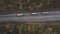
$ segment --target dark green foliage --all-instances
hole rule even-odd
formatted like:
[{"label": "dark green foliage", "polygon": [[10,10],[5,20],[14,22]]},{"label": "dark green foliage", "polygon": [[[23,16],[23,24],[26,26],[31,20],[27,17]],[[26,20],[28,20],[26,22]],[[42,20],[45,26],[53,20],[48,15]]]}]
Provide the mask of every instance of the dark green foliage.
[{"label": "dark green foliage", "polygon": [[1,0],[0,3],[0,12],[12,12],[12,13],[17,11],[18,12],[29,12],[31,9],[34,13],[35,12],[39,11],[43,9],[47,9],[54,8],[55,5],[54,4],[55,0]]},{"label": "dark green foliage", "polygon": [[[0,34],[60,34],[59,31],[60,33],[60,23],[56,23],[58,24],[54,23],[50,24],[48,22],[49,25],[42,23],[30,23],[32,24],[28,23],[24,24],[23,22],[23,24],[19,23],[4,23],[6,24],[2,23],[4,24],[0,23]],[[52,26],[52,24],[53,24],[53,25]]]}]

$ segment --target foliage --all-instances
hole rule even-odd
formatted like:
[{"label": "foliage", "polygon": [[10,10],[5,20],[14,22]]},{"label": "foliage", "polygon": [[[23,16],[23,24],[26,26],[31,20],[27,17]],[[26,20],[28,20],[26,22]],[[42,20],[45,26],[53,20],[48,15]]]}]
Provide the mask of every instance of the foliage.
[{"label": "foliage", "polygon": [[[26,23],[2,23],[4,24],[0,23],[0,34],[56,34],[60,34],[59,32],[60,32],[59,28],[60,30],[60,25],[56,24],[52,25],[53,24],[47,25],[43,23],[30,23],[32,24],[28,23],[30,24]],[[60,23],[59,22],[59,24],[60,24]]]},{"label": "foliage", "polygon": [[17,10],[22,11],[26,11],[30,10],[28,11],[33,10],[38,10],[42,9],[53,8],[54,2],[54,0],[4,0],[0,1],[0,10],[7,11],[5,10],[10,11],[16,11]]}]

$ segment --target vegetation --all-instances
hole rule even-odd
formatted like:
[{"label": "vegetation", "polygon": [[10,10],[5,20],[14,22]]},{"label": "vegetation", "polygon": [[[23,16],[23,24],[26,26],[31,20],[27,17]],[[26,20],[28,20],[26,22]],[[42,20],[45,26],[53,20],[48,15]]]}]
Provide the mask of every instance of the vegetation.
[{"label": "vegetation", "polygon": [[10,12],[14,12],[18,11],[23,12],[29,12],[31,9],[33,12],[42,10],[43,9],[54,8],[54,1],[56,0],[1,0],[0,3],[0,11],[4,11],[7,12],[5,11]]},{"label": "vegetation", "polygon": [[9,23],[0,23],[0,34],[60,34],[60,23],[47,23],[49,24],[43,23],[37,23],[39,22],[35,23],[24,23],[18,22],[20,23],[16,22],[18,23],[13,22],[15,23],[11,22]]}]

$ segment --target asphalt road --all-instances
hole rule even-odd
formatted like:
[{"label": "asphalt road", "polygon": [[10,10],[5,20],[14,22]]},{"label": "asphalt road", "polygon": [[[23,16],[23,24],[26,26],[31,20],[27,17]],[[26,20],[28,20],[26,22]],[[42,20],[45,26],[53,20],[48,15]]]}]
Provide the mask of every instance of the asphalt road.
[{"label": "asphalt road", "polygon": [[30,22],[39,21],[45,21],[43,22],[52,21],[60,21],[60,11],[55,11],[57,12],[52,11],[50,12],[49,12],[45,14],[40,15],[40,13],[39,13],[36,15],[29,15],[29,13],[25,13],[24,15],[26,16],[16,16],[16,14],[12,14],[0,15],[0,22],[4,22],[13,21],[32,21]]}]

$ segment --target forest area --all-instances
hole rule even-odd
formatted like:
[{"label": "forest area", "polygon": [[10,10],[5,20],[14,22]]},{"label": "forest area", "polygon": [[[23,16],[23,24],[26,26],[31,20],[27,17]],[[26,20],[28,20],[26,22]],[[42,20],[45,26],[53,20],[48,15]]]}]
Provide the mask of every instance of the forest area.
[{"label": "forest area", "polygon": [[60,23],[55,21],[56,22],[51,21],[53,22],[44,23],[46,22],[38,22],[32,23],[34,22],[30,23],[24,22],[25,23],[19,22],[8,22],[0,23],[0,34],[60,34]]},{"label": "forest area", "polygon": [[55,8],[55,4],[56,4],[55,0],[1,0],[0,3],[0,12],[11,12],[12,13],[17,11],[20,12],[29,12],[30,10],[34,12],[40,12],[40,10],[50,9]]}]

